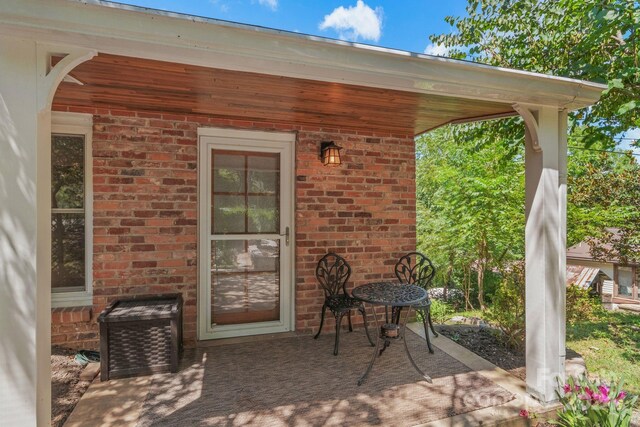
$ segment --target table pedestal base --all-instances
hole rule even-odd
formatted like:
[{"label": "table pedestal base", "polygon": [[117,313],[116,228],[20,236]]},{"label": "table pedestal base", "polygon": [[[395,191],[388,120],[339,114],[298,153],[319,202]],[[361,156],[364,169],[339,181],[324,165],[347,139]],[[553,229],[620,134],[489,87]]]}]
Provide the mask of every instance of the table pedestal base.
[{"label": "table pedestal base", "polygon": [[[367,377],[372,369],[376,359],[382,355],[386,348],[390,346],[391,340],[395,340],[399,339],[403,340],[406,354],[413,367],[427,382],[432,383],[432,379],[419,368],[412,357],[408,348],[407,341],[405,336],[406,332],[406,325],[412,307],[409,306],[405,317],[400,329],[397,332],[397,336],[388,336],[389,332],[389,328],[381,327],[378,324],[378,319],[374,309],[373,315],[375,323],[376,329],[378,332],[374,351],[372,357],[366,370],[362,376],[358,381],[358,387],[366,381]],[[380,350],[381,341],[384,344]]]}]

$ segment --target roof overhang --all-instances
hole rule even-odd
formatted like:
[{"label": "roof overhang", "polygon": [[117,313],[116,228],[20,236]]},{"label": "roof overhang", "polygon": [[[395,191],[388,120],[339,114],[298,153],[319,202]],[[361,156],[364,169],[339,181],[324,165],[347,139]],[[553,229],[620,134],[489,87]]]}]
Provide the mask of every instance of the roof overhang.
[{"label": "roof overhang", "polygon": [[[339,41],[204,18],[166,12],[96,0],[12,0],[0,2],[0,35],[32,39],[40,43],[94,49],[102,53],[216,68],[409,92],[502,103],[506,105],[524,104],[572,110],[595,104],[606,85],[485,65],[475,63]],[[483,119],[483,115],[457,117],[452,113],[451,122]]]}]

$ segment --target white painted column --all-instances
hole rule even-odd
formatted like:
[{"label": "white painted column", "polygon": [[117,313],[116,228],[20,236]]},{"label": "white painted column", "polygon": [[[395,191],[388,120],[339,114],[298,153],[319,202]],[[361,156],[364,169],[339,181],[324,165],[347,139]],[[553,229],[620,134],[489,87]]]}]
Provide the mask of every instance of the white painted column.
[{"label": "white painted column", "polygon": [[557,399],[555,392],[558,377],[564,378],[566,327],[565,323],[566,229],[566,211],[567,113],[556,108],[544,107],[536,108],[515,106],[527,123],[527,137],[525,156],[526,180],[526,246],[525,250],[526,266],[526,380],[528,392],[541,401],[548,402]]},{"label": "white painted column", "polygon": [[[51,412],[51,377],[50,360],[51,338],[51,149],[51,103],[57,86],[69,70],[97,54],[93,50],[43,45],[33,41],[4,36],[0,36],[0,424],[10,426],[46,426],[50,424]],[[49,64],[50,52],[66,55],[52,70]]]},{"label": "white painted column", "polygon": [[[35,42],[1,37],[0,42],[0,417],[0,424],[16,426],[48,425],[50,421],[50,308],[50,269],[37,267],[49,253],[50,235],[50,189],[38,188],[37,181],[50,173],[50,151],[40,150],[38,134],[50,134],[50,119],[47,112],[38,117],[38,90],[37,47]],[[43,239],[38,241],[38,228]]]}]

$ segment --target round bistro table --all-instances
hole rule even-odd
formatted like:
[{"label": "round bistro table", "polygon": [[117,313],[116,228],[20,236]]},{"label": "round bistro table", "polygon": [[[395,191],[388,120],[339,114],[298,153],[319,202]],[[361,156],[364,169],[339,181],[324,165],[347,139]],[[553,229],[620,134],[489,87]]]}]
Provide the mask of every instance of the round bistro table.
[{"label": "round bistro table", "polygon": [[[377,332],[375,349],[367,369],[358,381],[358,385],[362,385],[365,381],[373,366],[377,357],[381,356],[384,351],[390,344],[392,340],[402,339],[405,350],[411,364],[426,381],[432,384],[432,379],[417,366],[411,355],[405,338],[406,324],[413,306],[422,302],[427,298],[427,291],[415,285],[403,284],[391,281],[383,281],[362,285],[353,289],[352,296],[359,300],[372,305],[385,306],[385,324],[379,326],[378,317],[374,307],[373,314]],[[407,307],[405,318],[400,326],[389,322],[388,307]],[[383,349],[379,348],[382,341]]]}]

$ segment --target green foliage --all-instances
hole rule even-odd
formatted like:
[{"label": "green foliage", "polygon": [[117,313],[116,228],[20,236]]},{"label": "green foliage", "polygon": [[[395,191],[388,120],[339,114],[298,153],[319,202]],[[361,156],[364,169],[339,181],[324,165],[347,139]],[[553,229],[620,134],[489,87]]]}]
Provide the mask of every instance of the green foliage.
[{"label": "green foliage", "polygon": [[[588,146],[600,141],[613,148],[615,136],[630,129],[640,127],[640,71],[639,47],[640,9],[635,1],[620,0],[469,0],[465,17],[448,17],[444,19],[455,28],[450,34],[430,36],[432,42],[449,48],[451,56],[499,66],[607,83],[609,88],[604,91],[601,101],[595,107],[572,113],[571,130],[582,129],[579,142]],[[488,124],[486,128],[495,130],[495,124]]]},{"label": "green foliage", "polygon": [[423,136],[417,140],[417,163],[418,247],[432,258],[438,272],[437,282],[463,290],[468,296],[467,308],[472,308],[470,297],[473,284],[477,284],[478,301],[483,309],[487,273],[492,267],[503,266],[506,262],[524,257],[524,172],[521,149],[515,152],[501,144],[482,144],[461,138],[455,128],[445,127]]},{"label": "green foliage", "polygon": [[[634,0],[469,0],[466,16],[445,18],[454,29],[448,34],[430,36],[431,42],[448,47],[450,56],[505,67],[608,83],[600,102],[594,107],[571,113],[569,119],[569,144],[570,148],[568,195],[568,245],[587,239],[597,248],[596,239],[613,247],[612,253],[596,254],[601,257],[615,256],[625,260],[637,259],[640,248],[640,175],[638,163],[631,157],[582,150],[577,148],[610,149],[616,146],[616,139],[621,133],[640,127],[640,80],[638,29],[640,25],[640,9]],[[518,117],[439,129],[421,137],[417,142],[418,218],[419,247],[431,257],[438,268],[437,282],[464,290],[467,310],[474,308],[473,294],[477,294],[479,304],[483,309],[487,270],[504,268],[510,261],[524,258],[524,177],[523,158],[524,126]],[[607,227],[618,227],[621,231],[614,235],[608,234]]]},{"label": "green foliage", "polygon": [[557,392],[560,401],[563,406],[563,410],[558,412],[558,419],[551,423],[565,427],[626,427],[630,425],[633,409],[638,397],[628,393],[623,388],[623,381],[614,380],[608,383],[597,380],[591,380],[585,376],[576,379],[569,377],[567,383],[559,385]]},{"label": "green foliage", "polygon": [[430,311],[433,322],[440,324],[442,324],[449,320],[453,315],[454,311],[451,305],[443,301],[432,299],[431,304]]},{"label": "green foliage", "polygon": [[[570,156],[568,186],[568,222],[569,226],[568,241],[570,245],[586,239],[592,247],[591,253],[595,258],[608,260],[619,259],[626,263],[640,259],[640,184],[640,166],[632,156],[613,155],[608,153],[576,152]],[[618,229],[615,233],[611,232],[611,228]]]},{"label": "green foliage", "polygon": [[601,302],[586,289],[581,288],[578,286],[572,285],[567,287],[566,296],[566,320],[569,324],[573,324],[579,321],[595,320],[597,318],[597,314],[601,312]]},{"label": "green foliage", "polygon": [[499,328],[502,333],[501,338],[505,345],[516,350],[520,350],[524,348],[525,333],[525,298],[524,275],[524,267],[522,264],[514,263],[509,270],[503,273],[503,279],[496,291],[493,297],[493,304],[486,313],[485,318]]}]

